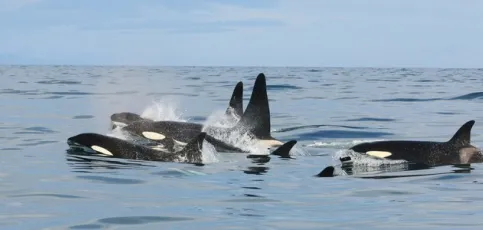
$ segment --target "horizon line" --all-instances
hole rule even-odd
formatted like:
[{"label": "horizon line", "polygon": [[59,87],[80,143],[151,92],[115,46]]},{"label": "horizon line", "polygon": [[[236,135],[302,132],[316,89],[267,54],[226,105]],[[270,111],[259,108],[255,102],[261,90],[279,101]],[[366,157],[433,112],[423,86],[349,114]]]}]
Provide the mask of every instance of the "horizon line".
[{"label": "horizon line", "polygon": [[448,67],[414,66],[353,66],[311,66],[289,65],[284,66],[282,65],[157,65],[147,64],[143,65],[127,64],[16,64],[0,63],[0,66],[19,66],[24,67],[28,66],[47,67],[60,67],[64,66],[83,67],[137,67],[166,68],[193,67],[198,68],[202,67],[231,68],[327,68],[345,68],[352,69],[356,68],[361,69],[472,69],[483,70],[483,67]]}]

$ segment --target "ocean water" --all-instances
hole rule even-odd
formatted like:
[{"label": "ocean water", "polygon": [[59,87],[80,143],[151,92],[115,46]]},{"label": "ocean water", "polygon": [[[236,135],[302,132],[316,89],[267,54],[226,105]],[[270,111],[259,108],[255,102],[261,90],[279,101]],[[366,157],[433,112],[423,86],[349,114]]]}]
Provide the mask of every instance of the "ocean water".
[{"label": "ocean water", "polygon": [[[480,229],[483,224],[483,166],[475,163],[468,168],[448,166],[412,171],[375,161],[362,161],[350,174],[341,169],[338,159],[351,145],[365,141],[399,139],[445,141],[467,120],[477,120],[472,132],[472,144],[483,147],[483,69],[337,68],[161,67],[5,66],[0,66],[0,142],[0,229],[389,229]],[[154,119],[181,120],[203,123],[226,110],[234,85],[240,80],[244,82],[244,107],[248,102],[255,78],[262,71],[267,78],[273,136],[284,141],[296,139],[295,159],[271,158],[269,162],[257,162],[241,154],[206,152],[207,165],[201,166],[187,164],[137,161],[100,157],[76,156],[67,153],[67,138],[83,132],[110,134],[110,114],[120,112],[135,112]],[[313,176],[329,165],[336,166],[337,177],[321,178]]]}]

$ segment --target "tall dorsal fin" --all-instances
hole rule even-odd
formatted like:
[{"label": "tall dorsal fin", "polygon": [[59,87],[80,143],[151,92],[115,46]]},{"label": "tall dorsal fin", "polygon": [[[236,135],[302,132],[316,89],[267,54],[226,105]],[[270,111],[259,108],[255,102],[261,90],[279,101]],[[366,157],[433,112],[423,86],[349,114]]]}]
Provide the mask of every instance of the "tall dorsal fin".
[{"label": "tall dorsal fin", "polygon": [[281,146],[276,149],[276,150],[271,153],[271,155],[277,155],[281,157],[282,158],[290,158],[290,152],[293,147],[297,142],[296,140],[292,140],[290,141],[285,143]]},{"label": "tall dorsal fin", "polygon": [[270,132],[271,128],[270,117],[270,112],[267,92],[266,83],[266,78],[264,74],[260,73],[257,77],[253,88],[251,97],[243,115],[240,120],[234,128],[240,129],[244,129],[251,132],[256,138],[261,139],[272,139]]},{"label": "tall dorsal fin", "polygon": [[237,83],[233,91],[229,104],[229,106],[226,111],[226,114],[230,114],[232,110],[236,116],[241,117],[243,114],[243,81],[242,83],[241,81]]},{"label": "tall dorsal fin", "polygon": [[470,144],[471,140],[471,130],[475,122],[474,120],[470,120],[461,126],[451,139],[450,138],[449,142],[454,143],[461,146],[468,145]]}]

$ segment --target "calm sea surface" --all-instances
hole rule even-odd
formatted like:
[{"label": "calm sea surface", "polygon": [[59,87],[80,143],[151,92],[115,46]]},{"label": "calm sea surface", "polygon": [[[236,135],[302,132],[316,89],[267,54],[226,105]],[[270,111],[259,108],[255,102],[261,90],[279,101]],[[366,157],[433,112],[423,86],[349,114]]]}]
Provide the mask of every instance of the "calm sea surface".
[{"label": "calm sea surface", "polygon": [[[0,149],[0,229],[390,229],[481,229],[483,225],[483,165],[477,163],[461,173],[454,173],[458,168],[448,166],[412,171],[383,167],[377,161],[363,162],[350,175],[343,171],[337,158],[351,145],[364,141],[402,139],[444,141],[449,140],[459,127],[468,120],[477,120],[472,132],[472,143],[483,147],[483,69],[409,69],[343,68],[256,68],[204,67],[88,67],[66,66],[0,66]],[[268,163],[257,163],[242,154],[216,153],[204,167],[186,164],[134,161],[101,157],[75,156],[67,153],[66,138],[84,132],[110,133],[110,114],[118,112],[134,112],[156,119],[174,119],[203,123],[207,118],[225,110],[235,84],[242,79],[244,83],[244,107],[248,102],[255,78],[262,71],[267,77],[273,136],[284,141],[296,139],[296,159],[288,160],[273,157]],[[334,165],[338,176],[330,178],[313,177],[328,165]],[[384,175],[397,175],[393,178],[379,179]]]}]

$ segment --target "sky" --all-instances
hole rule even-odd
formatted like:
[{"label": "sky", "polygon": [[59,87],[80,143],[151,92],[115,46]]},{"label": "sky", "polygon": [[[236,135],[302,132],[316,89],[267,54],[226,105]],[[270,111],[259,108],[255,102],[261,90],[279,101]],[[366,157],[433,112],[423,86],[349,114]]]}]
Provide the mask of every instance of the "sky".
[{"label": "sky", "polygon": [[295,66],[318,67],[417,67],[478,68],[483,66],[483,1],[478,0],[247,0],[0,0],[0,64],[112,65],[201,66]]}]

